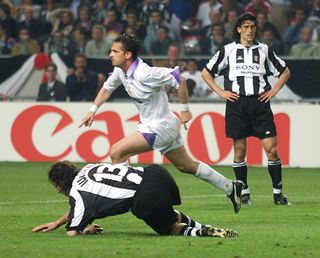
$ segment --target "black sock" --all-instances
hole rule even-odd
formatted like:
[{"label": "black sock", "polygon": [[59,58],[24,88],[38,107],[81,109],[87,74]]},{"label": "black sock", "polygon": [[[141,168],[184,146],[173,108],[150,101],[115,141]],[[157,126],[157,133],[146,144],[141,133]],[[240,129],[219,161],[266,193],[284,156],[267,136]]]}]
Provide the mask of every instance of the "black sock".
[{"label": "black sock", "polygon": [[241,162],[234,162],[232,166],[237,180],[240,180],[245,184],[244,189],[248,189],[247,178],[247,165],[245,161]]},{"label": "black sock", "polygon": [[201,234],[201,232],[202,234],[201,229],[196,229],[198,228],[187,226],[189,225],[185,225],[182,229],[181,228],[180,235],[189,236],[199,237],[203,236]]},{"label": "black sock", "polygon": [[280,159],[275,161],[268,160],[268,170],[270,175],[272,179],[273,191],[274,194],[280,194],[282,190],[282,163]]},{"label": "black sock", "polygon": [[192,219],[188,216],[184,214],[179,211],[175,211],[178,212],[179,212],[181,216],[181,223],[185,223],[187,226],[194,227],[198,229],[200,229],[205,226],[198,222]]}]

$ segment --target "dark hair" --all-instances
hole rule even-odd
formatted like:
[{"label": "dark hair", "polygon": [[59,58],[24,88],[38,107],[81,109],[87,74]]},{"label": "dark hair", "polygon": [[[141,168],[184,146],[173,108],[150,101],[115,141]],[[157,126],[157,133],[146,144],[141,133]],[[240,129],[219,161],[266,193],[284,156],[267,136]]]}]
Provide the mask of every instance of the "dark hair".
[{"label": "dark hair", "polygon": [[11,12],[9,5],[5,3],[1,3],[0,6],[0,10],[1,8],[3,12],[8,16],[10,16]]},{"label": "dark hair", "polygon": [[239,17],[234,27],[233,36],[234,39],[236,40],[240,40],[240,34],[237,30],[239,26],[240,28],[242,24],[246,21],[253,21],[255,24],[255,26],[257,22],[256,20],[256,16],[250,12],[245,12]]},{"label": "dark hair", "polygon": [[139,42],[136,37],[132,36],[134,35],[123,34],[119,36],[113,41],[123,44],[122,45],[122,49],[126,52],[131,52],[134,60],[137,58],[139,52],[140,46],[139,47]]},{"label": "dark hair", "polygon": [[48,178],[51,183],[56,187],[58,186],[61,190],[62,193],[67,194],[69,193],[72,186],[72,183],[75,177],[79,171],[71,162],[67,161],[56,162],[49,170],[48,173]]},{"label": "dark hair", "polygon": [[45,71],[46,69],[46,72],[49,67],[53,67],[56,72],[57,70],[57,65],[53,63],[48,63],[50,64],[45,65]]}]

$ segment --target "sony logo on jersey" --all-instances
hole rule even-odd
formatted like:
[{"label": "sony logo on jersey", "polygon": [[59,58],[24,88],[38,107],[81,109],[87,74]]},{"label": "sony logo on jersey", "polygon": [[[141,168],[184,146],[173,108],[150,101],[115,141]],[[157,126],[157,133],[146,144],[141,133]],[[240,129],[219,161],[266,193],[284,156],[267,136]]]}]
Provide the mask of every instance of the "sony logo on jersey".
[{"label": "sony logo on jersey", "polygon": [[240,71],[250,71],[252,72],[259,71],[260,67],[260,65],[256,64],[252,64],[248,65],[244,64],[237,64],[236,66],[236,70],[238,71],[242,70]]}]

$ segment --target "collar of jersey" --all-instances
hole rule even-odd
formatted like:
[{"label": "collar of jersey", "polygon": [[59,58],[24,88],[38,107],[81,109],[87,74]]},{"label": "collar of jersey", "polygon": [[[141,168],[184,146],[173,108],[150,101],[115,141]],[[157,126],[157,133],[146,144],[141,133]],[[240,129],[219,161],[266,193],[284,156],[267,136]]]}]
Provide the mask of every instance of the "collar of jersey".
[{"label": "collar of jersey", "polygon": [[[251,48],[255,48],[259,47],[259,44],[255,39],[252,46],[249,47]],[[236,40],[236,44],[243,47],[244,48],[248,48],[246,47],[245,46],[241,44],[240,40]]]},{"label": "collar of jersey", "polygon": [[131,76],[134,72],[138,66],[139,62],[140,62],[140,58],[136,58],[132,64],[130,66],[126,74],[128,77],[132,77]]}]

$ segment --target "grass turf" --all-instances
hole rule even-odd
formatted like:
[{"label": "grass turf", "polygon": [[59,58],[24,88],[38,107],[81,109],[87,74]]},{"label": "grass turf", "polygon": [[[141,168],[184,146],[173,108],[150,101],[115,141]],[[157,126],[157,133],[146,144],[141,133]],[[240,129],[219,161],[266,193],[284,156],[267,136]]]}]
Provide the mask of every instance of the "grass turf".
[{"label": "grass turf", "polygon": [[[286,257],[320,257],[320,206],[319,191],[320,169],[293,169],[285,168],[283,174],[284,190],[293,206],[286,207],[274,205],[272,197],[271,182],[266,168],[249,168],[249,180],[252,196],[253,205],[243,207],[237,216],[233,212],[231,202],[226,199],[224,193],[197,179],[192,176],[179,173],[171,166],[166,166],[179,184],[183,204],[176,208],[202,223],[209,223],[218,227],[231,228],[239,232],[239,237],[234,239],[177,237],[171,236],[158,236],[140,220],[129,213],[95,221],[105,229],[104,234],[99,236],[88,236],[71,238],[66,236],[64,226],[51,233],[32,233],[31,229],[37,225],[52,221],[67,211],[68,207],[67,199],[56,191],[48,182],[46,172],[50,164],[46,163],[0,163],[0,176],[1,180],[0,193],[0,257],[158,257]],[[228,167],[217,167],[221,173],[230,178],[234,178],[232,170]]]}]

